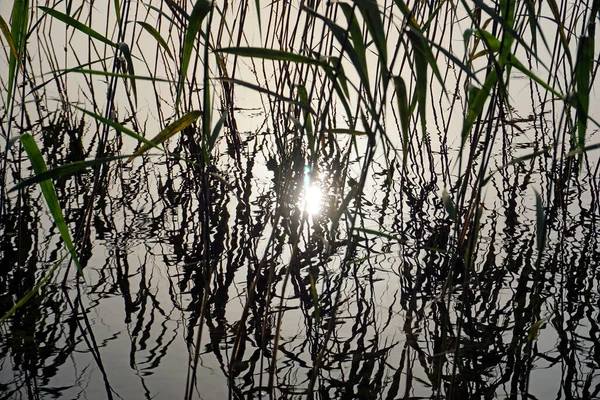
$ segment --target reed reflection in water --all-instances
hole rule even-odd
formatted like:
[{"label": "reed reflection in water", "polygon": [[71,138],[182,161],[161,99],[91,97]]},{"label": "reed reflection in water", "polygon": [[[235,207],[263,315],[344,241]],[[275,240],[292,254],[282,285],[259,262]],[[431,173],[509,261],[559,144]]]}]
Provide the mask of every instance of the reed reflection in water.
[{"label": "reed reflection in water", "polygon": [[[595,92],[594,73],[587,82],[579,75],[583,62],[574,63],[568,46],[582,46],[596,18],[595,1],[542,2],[531,20],[529,2],[473,2],[474,6],[439,1],[378,3],[366,1],[314,3],[314,10],[287,2],[261,3],[261,35],[255,12],[247,1],[202,6],[204,2],[122,2],[118,19],[112,2],[70,2],[54,5],[54,15],[36,6],[27,10],[32,19],[14,98],[14,112],[5,106],[0,114],[3,148],[0,230],[0,314],[4,315],[56,266],[46,283],[0,325],[0,398],[203,398],[345,399],[592,398],[600,397],[598,191],[598,127],[588,119],[584,151],[578,147],[583,105],[574,108],[511,65],[500,50],[484,52],[484,39],[467,30],[482,27],[507,43],[506,31],[519,35],[511,50],[534,71],[538,56],[548,68],[542,81],[565,94],[586,84]],[[132,154],[139,146],[128,130],[152,140],[185,114],[199,116],[164,143],[167,154],[154,150],[129,162],[114,160],[52,179],[86,279],[78,276],[37,184],[14,192],[6,191],[33,174],[25,151],[9,139],[31,132],[49,169],[91,159]],[[464,89],[466,81],[483,83],[500,73],[467,136],[460,134],[475,101]],[[207,12],[192,47],[194,56],[179,97],[179,74],[190,19]],[[102,41],[55,12],[60,12],[112,37]],[[90,63],[104,75],[59,70]],[[108,41],[128,45],[131,61],[119,45],[118,62]],[[131,63],[138,77],[112,75]],[[597,99],[590,97],[589,117],[598,120]],[[257,47],[296,54],[253,52],[239,50]],[[11,6],[0,6],[2,18],[10,22]],[[529,28],[535,19],[539,22],[535,40]],[[547,52],[539,38],[542,33],[551,45]],[[508,17],[502,5],[516,5]],[[435,59],[441,82],[429,61]],[[2,88],[11,86],[3,72]]]}]

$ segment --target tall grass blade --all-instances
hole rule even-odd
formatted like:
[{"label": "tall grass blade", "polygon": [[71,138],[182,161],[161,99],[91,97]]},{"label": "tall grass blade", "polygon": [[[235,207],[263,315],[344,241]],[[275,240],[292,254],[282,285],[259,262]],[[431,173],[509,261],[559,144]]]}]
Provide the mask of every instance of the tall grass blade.
[{"label": "tall grass blade", "polygon": [[361,13],[366,24],[366,26],[377,49],[379,58],[380,65],[379,65],[382,70],[382,76],[384,79],[384,86],[386,86],[388,77],[387,64],[387,41],[385,31],[382,20],[381,15],[377,2],[374,0],[354,0],[354,1]]},{"label": "tall grass blade", "polygon": [[53,266],[39,281],[33,288],[33,289],[24,296],[8,311],[0,318],[0,325],[4,322],[13,314],[20,308],[28,302],[39,290],[53,274],[58,267],[63,262],[66,257],[66,253],[61,259],[56,262]]},{"label": "tall grass blade", "polygon": [[193,111],[186,114],[182,117],[176,121],[166,127],[156,136],[152,139],[149,145],[146,140],[144,145],[133,154],[135,155],[128,159],[128,162],[132,161],[135,157],[140,155],[144,153],[150,149],[156,147],[164,142],[174,135],[193,123],[203,114],[199,111]]},{"label": "tall grass blade", "polygon": [[411,113],[409,108],[407,92],[406,86],[404,81],[399,75],[393,78],[397,102],[402,134],[403,163],[406,167],[409,147],[409,143],[408,128],[410,115]]},{"label": "tall grass blade", "polygon": [[13,39],[12,35],[8,26],[4,19],[0,15],[0,29],[2,32],[9,46],[11,53],[11,55],[16,59],[14,60],[19,59],[19,57],[18,52]]},{"label": "tall grass blade", "polygon": [[27,28],[28,24],[29,4],[28,0],[15,0],[12,11],[11,34],[16,52],[16,57],[11,50],[9,61],[9,69],[7,99],[7,110],[9,109],[12,102],[13,90],[18,73],[20,63],[24,53],[25,47]]},{"label": "tall grass blade", "polygon": [[167,43],[157,30],[151,25],[145,22],[141,21],[137,21],[137,23],[145,29],[157,42],[167,53],[170,58],[174,59],[171,51]]},{"label": "tall grass blade", "polygon": [[127,135],[133,138],[150,146],[155,146],[151,141],[136,133],[132,131],[120,124],[97,114],[82,108],[76,106],[72,106],[75,108],[90,116],[103,123],[113,128],[119,132]]},{"label": "tall grass blade", "polygon": [[59,167],[37,174],[23,181],[11,188],[8,192],[13,192],[44,181],[72,175],[87,168],[93,167],[117,160],[128,158],[131,156],[129,155],[123,155],[121,156],[114,156],[84,161],[79,161],[59,166]]},{"label": "tall grass blade", "polygon": [[[185,36],[181,61],[181,67],[179,75],[179,81],[178,85],[175,109],[178,110],[182,91],[191,58],[195,40],[197,35],[200,30],[202,22],[209,12],[211,8],[211,2],[204,0],[197,0],[188,21],[188,27]],[[208,62],[208,60],[204,60],[204,62]]]},{"label": "tall grass blade", "polygon": [[117,19],[118,26],[121,26],[121,11],[120,4],[119,0],[113,0],[114,7],[116,19]]},{"label": "tall grass blade", "polygon": [[[63,240],[78,270],[79,274],[83,277],[83,272],[64,218],[64,216],[55,191],[53,183],[49,180],[43,180],[39,184],[51,214]],[[20,137],[23,147],[26,152],[36,175],[42,174],[46,172],[47,168],[41,153],[31,134],[25,134]]]},{"label": "tall grass blade", "polygon": [[38,7],[45,13],[53,17],[78,30],[90,37],[100,41],[115,48],[119,46],[101,34],[75,19],[67,15],[52,8],[41,6]]},{"label": "tall grass blade", "polygon": [[213,148],[215,143],[229,114],[228,111],[223,112],[223,113],[213,129],[208,141],[208,145],[209,153]]},{"label": "tall grass blade", "polygon": [[572,69],[573,66],[573,62],[569,47],[569,42],[565,33],[565,28],[563,22],[563,18],[561,17],[559,8],[555,0],[546,0],[554,17],[554,22],[556,23],[560,39],[561,45],[562,43],[564,53]]},{"label": "tall grass blade", "polygon": [[254,57],[271,60],[286,61],[293,63],[299,63],[329,68],[329,66],[322,61],[309,57],[281,50],[256,47],[228,47],[224,48],[219,48],[214,51],[241,56]]},{"label": "tall grass blade", "polygon": [[525,5],[527,10],[528,18],[528,22],[530,29],[531,38],[533,51],[537,54],[537,40],[538,20],[535,9],[535,4],[533,0],[525,0]]},{"label": "tall grass blade", "polygon": [[271,96],[277,100],[289,103],[299,107],[315,115],[316,115],[315,111],[308,105],[300,101],[289,98],[278,93],[257,85],[244,81],[236,79],[230,78],[216,78],[222,81],[249,88],[261,93]]},{"label": "tall grass blade", "polygon": [[594,37],[584,36],[580,39],[577,57],[577,61],[575,70],[575,74],[578,100],[576,109],[577,119],[577,128],[578,133],[576,143],[576,148],[583,148],[585,142],[587,122],[589,106],[590,77],[593,72],[594,64]]},{"label": "tall grass blade", "polygon": [[356,17],[353,12],[353,8],[349,5],[345,3],[340,3],[339,5],[344,13],[348,23],[348,28],[350,36],[350,40],[352,41],[354,49],[356,53],[357,59],[360,64],[361,68],[365,71],[365,74],[368,78],[368,69],[366,57],[366,47],[362,36],[362,32]]}]

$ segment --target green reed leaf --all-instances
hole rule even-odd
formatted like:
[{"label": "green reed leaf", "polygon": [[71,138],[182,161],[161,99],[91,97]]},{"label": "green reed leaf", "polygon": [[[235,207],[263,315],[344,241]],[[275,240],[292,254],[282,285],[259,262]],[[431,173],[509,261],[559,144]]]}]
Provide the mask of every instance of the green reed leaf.
[{"label": "green reed leaf", "polygon": [[103,158],[84,161],[79,161],[63,165],[53,169],[35,175],[22,181],[18,184],[11,188],[8,192],[13,192],[44,181],[72,175],[85,169],[108,163],[113,161],[132,157],[129,155],[125,155],[121,156],[114,156]]},{"label": "green reed leaf", "polygon": [[0,29],[2,32],[9,46],[11,53],[11,55],[16,59],[14,60],[19,59],[19,57],[18,52],[11,33],[5,20],[0,15]]},{"label": "green reed leaf", "polygon": [[11,50],[9,60],[9,67],[7,99],[7,109],[9,109],[12,102],[13,90],[19,69],[21,60],[25,50],[26,36],[29,19],[29,2],[26,0],[15,0],[12,10],[11,36],[13,41],[16,52],[16,57]]},{"label": "green reed leaf", "polygon": [[[62,238],[81,276],[83,277],[83,272],[77,255],[59,202],[52,181],[48,180],[42,180],[39,184],[49,209]],[[39,149],[33,138],[30,134],[25,134],[21,136],[21,141],[36,175],[44,174],[47,170],[45,162]]]},{"label": "green reed leaf", "polygon": [[150,146],[155,145],[151,141],[136,133],[132,131],[120,124],[112,120],[106,118],[95,113],[79,107],[73,105],[73,107],[86,114],[107,125],[113,128],[119,132],[131,137]]},{"label": "green reed leaf", "polygon": [[563,18],[561,17],[560,10],[555,0],[546,0],[554,17],[554,21],[557,27],[561,43],[563,47],[563,50],[572,69],[573,66],[573,62],[571,54],[569,47],[569,42],[565,33],[565,27],[563,23]]},{"label": "green reed leaf", "polygon": [[236,79],[230,78],[224,78],[215,78],[221,81],[227,82],[238,85],[243,86],[256,91],[273,97],[278,100],[293,104],[315,115],[316,115],[315,111],[308,105],[300,101],[294,100],[288,97],[280,95],[279,93],[270,90],[254,84]]},{"label": "green reed leaf", "polygon": [[128,159],[128,162],[132,161],[135,157],[140,155],[144,153],[150,149],[156,147],[164,142],[174,135],[193,123],[203,114],[199,111],[193,111],[186,114],[182,117],[176,121],[166,127],[156,136],[152,139],[149,145],[146,140],[144,140],[145,144],[139,149],[135,152],[133,156]]},{"label": "green reed leaf", "polygon": [[0,325],[4,322],[20,308],[28,302],[39,290],[48,280],[53,274],[58,267],[63,262],[66,257],[68,253],[67,253],[56,262],[53,266],[36,284],[31,291],[30,291],[24,296],[8,311],[0,318]]},{"label": "green reed leaf", "polygon": [[416,93],[422,133],[423,138],[426,137],[426,117],[427,103],[426,103],[428,87],[428,77],[427,70],[428,64],[424,55],[425,50],[424,50],[422,41],[417,38],[411,31],[406,31],[413,45],[414,50],[413,54],[414,66],[414,71],[416,74]]},{"label": "green reed leaf", "polygon": [[115,77],[129,79],[133,78],[137,80],[141,80],[159,82],[163,82],[172,83],[173,81],[171,80],[160,78],[146,76],[125,74],[109,72],[101,70],[82,69],[77,67],[71,69],[54,71],[52,72],[69,73],[79,73],[93,75],[97,75],[109,77]]},{"label": "green reed leaf", "polygon": [[348,4],[344,3],[340,3],[339,5],[344,13],[348,24],[349,35],[351,42],[352,40],[354,50],[356,54],[357,59],[360,64],[361,68],[365,71],[365,75],[366,75],[368,79],[368,68],[366,58],[366,46],[364,42],[362,33],[361,28],[356,17],[353,12],[353,8]]},{"label": "green reed leaf", "polygon": [[386,81],[388,76],[387,63],[387,40],[381,16],[381,12],[376,0],[354,0],[354,1],[361,13],[366,24],[366,26],[377,49],[380,63],[380,67],[382,70],[382,76]]},{"label": "green reed leaf", "polygon": [[209,151],[212,151],[213,148],[225,122],[228,116],[228,111],[224,111],[226,112],[223,112],[212,131],[212,132],[209,138],[208,145]]},{"label": "green reed leaf", "polygon": [[173,56],[169,48],[167,43],[156,29],[151,25],[147,23],[141,21],[137,21],[137,23],[145,29],[157,42],[167,53],[170,58],[173,59]]},{"label": "green reed leaf", "polygon": [[100,41],[112,47],[118,47],[116,44],[101,34],[75,19],[67,15],[52,8],[40,6],[39,7],[44,13],[49,15],[63,22],[69,26],[80,31],[90,37]]},{"label": "green reed leaf", "polygon": [[393,79],[401,127],[402,135],[403,163],[404,166],[406,166],[409,147],[409,139],[408,130],[409,120],[411,113],[409,108],[407,92],[406,86],[404,80],[399,76],[395,76]]},{"label": "green reed leaf", "polygon": [[535,4],[534,0],[525,0],[525,5],[527,10],[528,20],[528,24],[530,28],[531,39],[533,51],[537,54],[537,42],[538,20],[535,9]]},{"label": "green reed leaf", "polygon": [[114,10],[115,10],[115,14],[117,21],[118,25],[121,26],[121,12],[119,0],[113,0]]},{"label": "green reed leaf", "polygon": [[280,50],[257,47],[228,47],[224,48],[219,48],[214,51],[241,56],[252,57],[271,60],[286,61],[293,63],[299,63],[329,68],[329,66],[322,61],[309,57],[290,52]]},{"label": "green reed leaf", "polygon": [[[180,99],[191,58],[195,40],[197,35],[200,30],[203,21],[210,11],[211,7],[211,2],[207,0],[197,0],[188,21],[188,27],[185,36],[181,62],[181,69],[179,75],[179,80],[176,101],[176,111],[179,107]],[[204,60],[204,62],[208,62],[208,60]]]},{"label": "green reed leaf", "polygon": [[368,72],[364,68],[356,49],[352,46],[347,38],[346,30],[336,24],[331,20],[317,13],[313,10],[304,6],[301,8],[312,16],[323,21],[333,34],[336,39],[339,43],[350,60],[359,76],[360,82],[365,88],[364,94],[368,97],[367,104],[374,104],[374,102],[370,88],[370,84],[368,76]]}]

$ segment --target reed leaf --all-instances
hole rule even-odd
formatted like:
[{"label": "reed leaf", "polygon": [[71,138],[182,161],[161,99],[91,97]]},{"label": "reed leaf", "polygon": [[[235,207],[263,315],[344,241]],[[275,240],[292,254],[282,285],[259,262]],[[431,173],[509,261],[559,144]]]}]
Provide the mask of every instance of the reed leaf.
[{"label": "reed leaf", "polygon": [[[210,11],[212,3],[206,0],[197,0],[190,16],[188,19],[188,25],[185,36],[181,61],[181,68],[179,74],[179,80],[175,105],[175,109],[178,110],[184,83],[191,58],[195,40],[197,35],[200,30],[202,22]],[[208,60],[204,60],[204,62],[208,62]]]},{"label": "reed leaf", "polygon": [[150,149],[156,147],[164,142],[174,135],[193,123],[203,114],[199,111],[193,111],[186,114],[182,117],[176,121],[166,127],[156,136],[151,140],[151,143],[147,143],[147,140],[144,140],[145,144],[139,149],[128,160],[130,163],[135,157],[144,153]]},{"label": "reed leaf", "polygon": [[383,85],[386,86],[388,77],[387,63],[387,41],[385,31],[382,20],[380,11],[377,2],[374,0],[354,0],[354,2],[361,13],[366,24],[366,27],[378,51],[379,63],[379,67],[382,69]]},{"label": "reed leaf", "polygon": [[407,92],[406,86],[404,80],[399,76],[393,77],[393,79],[401,127],[403,158],[403,166],[406,166],[407,162],[409,147],[408,125],[411,112],[409,108]]},{"label": "reed leaf", "polygon": [[132,131],[120,124],[112,120],[106,118],[95,113],[79,107],[73,105],[73,107],[103,123],[113,128],[119,132],[127,135],[133,138],[150,146],[155,146],[152,142],[140,135]]},{"label": "reed leaf", "polygon": [[7,109],[10,109],[10,106],[13,100],[13,90],[16,78],[18,74],[20,63],[24,53],[26,40],[26,36],[29,19],[29,2],[26,0],[15,0],[12,10],[11,35],[16,51],[16,57],[11,50],[9,60],[9,68],[7,98]]},{"label": "reed leaf", "polygon": [[330,68],[325,62],[309,57],[286,51],[280,50],[257,47],[227,47],[215,49],[215,51],[239,56],[252,57],[271,60],[284,61],[294,63],[298,63],[317,66],[326,68]]},{"label": "reed leaf", "polygon": [[141,21],[137,21],[137,23],[149,33],[166,52],[171,59],[175,59],[174,58],[170,49],[169,48],[167,43],[156,29],[151,25],[145,22]]},{"label": "reed leaf", "polygon": [[15,59],[15,60],[20,58],[19,57],[18,52],[11,33],[9,28],[7,24],[4,19],[0,15],[0,29],[2,32],[9,46],[11,54]]},{"label": "reed leaf", "polygon": [[244,81],[236,79],[230,78],[222,78],[217,78],[218,80],[231,83],[249,88],[272,97],[277,100],[289,103],[304,109],[314,115],[316,115],[315,111],[309,105],[297,100],[292,99],[288,97],[281,95],[278,93],[257,85]]},{"label": "reed leaf", "polygon": [[590,76],[593,72],[594,64],[594,37],[584,36],[580,38],[577,56],[577,61],[575,71],[575,75],[577,91],[577,105],[576,109],[577,119],[577,129],[576,148],[583,148],[585,143],[587,122],[589,106]]},{"label": "reed leaf", "polygon": [[8,311],[0,318],[0,325],[4,322],[20,308],[26,304],[40,289],[48,280],[53,274],[58,267],[63,262],[66,257],[65,253],[52,267],[36,284],[28,293],[24,296]]},{"label": "reed leaf", "polygon": [[[83,272],[77,255],[60,205],[52,181],[47,179],[39,182],[39,184],[49,209],[62,238],[78,270],[79,274],[83,277]],[[31,134],[25,134],[20,137],[21,141],[36,175],[40,175],[46,172],[47,168],[41,153]]]},{"label": "reed leaf", "polygon": [[52,8],[45,7],[43,6],[39,6],[39,9],[43,11],[44,13],[53,17],[61,21],[75,29],[80,31],[90,37],[100,41],[112,47],[118,48],[118,45],[107,38],[101,34],[75,19],[63,13]]},{"label": "reed leaf", "polygon": [[63,165],[53,169],[42,172],[22,181],[10,189],[8,193],[13,192],[44,181],[72,175],[85,169],[108,163],[113,161],[132,157],[129,155],[124,155],[122,156],[114,156],[90,160],[84,161],[79,161]]}]

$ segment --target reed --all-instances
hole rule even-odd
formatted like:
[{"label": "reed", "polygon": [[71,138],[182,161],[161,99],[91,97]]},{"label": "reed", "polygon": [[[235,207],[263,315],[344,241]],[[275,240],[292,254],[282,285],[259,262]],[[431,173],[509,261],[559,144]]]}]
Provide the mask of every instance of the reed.
[{"label": "reed", "polygon": [[[467,351],[475,329],[471,321],[475,302],[493,292],[494,279],[506,279],[507,269],[487,278],[486,268],[493,264],[495,240],[513,243],[515,215],[505,212],[505,229],[498,228],[493,192],[506,211],[517,201],[496,190],[500,184],[530,188],[531,228],[523,267],[509,272],[520,277],[514,285],[514,348],[526,372],[518,377],[521,392],[528,392],[537,338],[553,315],[547,308],[545,287],[552,284],[565,230],[569,191],[579,187],[579,177],[593,183],[598,173],[594,87],[597,69],[595,21],[600,17],[600,1],[408,1],[286,2],[108,1],[102,13],[86,2],[51,2],[15,0],[9,15],[0,15],[8,70],[2,74],[2,179],[0,217],[21,216],[23,206],[41,194],[78,275],[62,271],[62,285],[52,278],[67,255],[55,256],[51,268],[36,266],[38,273],[0,320],[5,326],[50,283],[69,291],[67,281],[85,293],[98,280],[88,273],[94,241],[95,221],[110,197],[148,180],[147,195],[158,191],[164,204],[195,204],[193,214],[186,210],[194,255],[179,283],[182,289],[193,286],[186,342],[189,354],[184,398],[191,399],[206,383],[198,380],[201,359],[210,342],[226,378],[230,399],[247,396],[237,377],[251,365],[252,389],[276,398],[329,398],[329,391],[365,398],[411,396],[413,363],[422,361],[430,396],[453,398],[495,394],[500,386],[467,378],[468,364],[478,358]],[[389,378],[372,378],[369,356],[385,364],[388,343],[349,357],[344,351],[383,323],[363,295],[378,296],[377,261],[381,255],[399,258],[396,274],[401,285],[405,340],[400,363]],[[225,342],[217,342],[215,325],[243,266],[245,284],[232,334]],[[302,193],[303,181],[329,181],[323,214],[312,216],[293,203]],[[302,315],[309,350],[295,358],[285,329],[291,293],[298,298],[295,315]],[[411,321],[421,321],[431,306],[439,335],[429,363]],[[74,151],[53,150],[46,128],[54,117],[65,124]],[[252,169],[256,160],[273,173],[272,193],[257,195]],[[243,96],[258,99],[263,122],[249,129]],[[306,375],[287,393],[287,363],[300,365]],[[223,237],[247,235],[236,267],[233,249]],[[580,233],[595,253],[595,218]],[[532,115],[522,116],[519,95],[526,90],[532,99]],[[351,374],[338,392],[330,373],[336,369]],[[340,327],[352,314],[357,313],[346,343]],[[93,335],[81,326],[86,342],[99,354]],[[162,164],[169,166],[156,180],[150,171]],[[64,185],[83,191],[71,199]],[[236,204],[236,218],[231,221],[229,201]],[[592,201],[590,214],[597,215],[597,203]],[[509,256],[508,269],[518,263]],[[113,391],[106,377],[107,396]],[[527,144],[520,135],[532,135]]]}]

